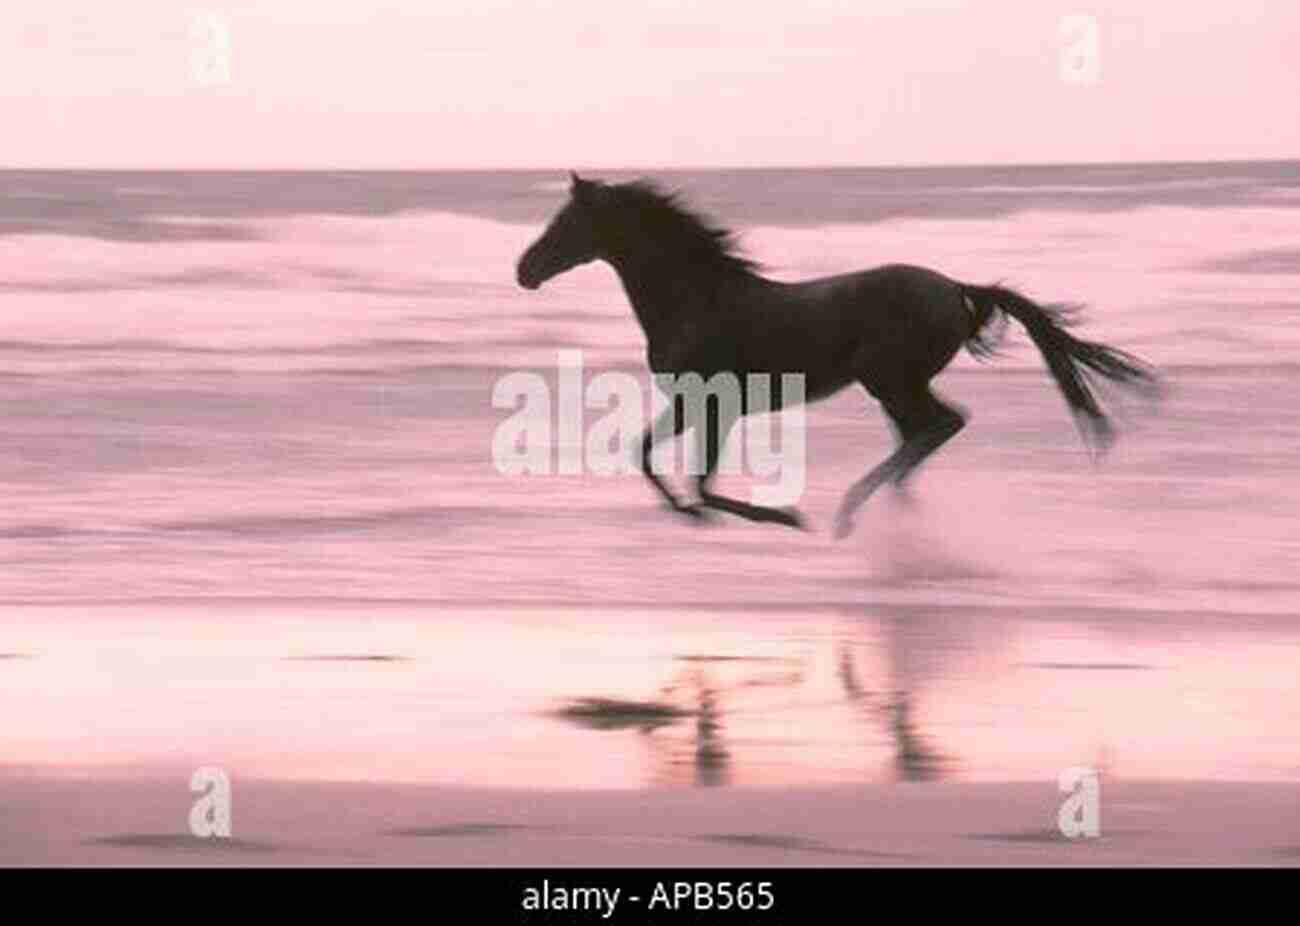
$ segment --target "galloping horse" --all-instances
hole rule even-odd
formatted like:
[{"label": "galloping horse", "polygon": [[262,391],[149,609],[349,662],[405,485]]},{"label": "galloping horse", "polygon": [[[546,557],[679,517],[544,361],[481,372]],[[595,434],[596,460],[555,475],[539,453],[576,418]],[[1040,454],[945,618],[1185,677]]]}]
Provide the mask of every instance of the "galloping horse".
[{"label": "galloping horse", "polygon": [[[1020,323],[1041,352],[1089,446],[1100,453],[1113,441],[1113,430],[1090,385],[1093,373],[1131,388],[1153,390],[1157,381],[1149,367],[1131,354],[1069,334],[1073,305],[1041,305],[1008,288],[967,284],[920,266],[896,264],[795,283],[773,281],[757,273],[757,265],[739,254],[733,234],[690,211],[679,198],[645,181],[611,184],[572,176],[569,200],[517,263],[517,283],[530,290],[581,264],[603,259],[616,270],[648,342],[648,363],[656,374],[734,374],[743,381],[748,374],[803,374],[806,402],[824,399],[856,381],[877,399],[895,426],[899,447],[848,489],[835,518],[837,537],[850,533],[854,512],[884,483],[901,486],[918,465],[964,427],[964,414],[935,396],[929,384],[964,345],[980,359],[992,356],[1009,315]],[[644,473],[673,509],[700,518],[711,508],[755,521],[804,526],[798,511],[743,503],[711,492],[710,483],[736,416],[707,405],[706,420],[688,420],[679,402],[669,407],[642,437],[641,463]],[[649,465],[654,443],[679,435],[694,427],[704,452],[704,472],[695,479],[699,502],[682,503]]]}]

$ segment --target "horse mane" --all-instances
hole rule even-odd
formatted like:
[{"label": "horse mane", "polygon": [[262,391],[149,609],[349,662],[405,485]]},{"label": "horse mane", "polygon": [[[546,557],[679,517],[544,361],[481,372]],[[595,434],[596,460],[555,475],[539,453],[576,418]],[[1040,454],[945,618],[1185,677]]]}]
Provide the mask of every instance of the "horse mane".
[{"label": "horse mane", "polygon": [[609,186],[610,200],[635,226],[642,235],[659,244],[670,245],[699,267],[715,270],[751,274],[762,268],[759,263],[743,255],[736,232],[717,224],[686,206],[678,191],[666,192],[650,180],[638,180]]}]

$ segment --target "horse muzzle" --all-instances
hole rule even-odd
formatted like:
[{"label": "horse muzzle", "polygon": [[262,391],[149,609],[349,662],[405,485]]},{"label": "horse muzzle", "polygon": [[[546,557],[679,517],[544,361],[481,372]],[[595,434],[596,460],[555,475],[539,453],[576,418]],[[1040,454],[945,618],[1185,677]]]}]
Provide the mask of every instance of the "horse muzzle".
[{"label": "horse muzzle", "polygon": [[521,287],[527,290],[534,290],[538,289],[541,283],[540,279],[533,275],[524,267],[521,265],[517,268],[516,277],[517,284]]},{"label": "horse muzzle", "polygon": [[547,277],[539,265],[540,262],[531,250],[521,257],[516,268],[516,280],[519,286],[527,290],[537,290]]}]

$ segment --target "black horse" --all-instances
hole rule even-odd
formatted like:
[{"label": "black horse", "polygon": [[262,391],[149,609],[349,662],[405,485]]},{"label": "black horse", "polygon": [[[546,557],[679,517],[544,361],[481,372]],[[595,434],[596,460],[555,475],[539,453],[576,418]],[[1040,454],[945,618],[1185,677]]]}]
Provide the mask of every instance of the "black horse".
[{"label": "black horse", "polygon": [[[964,344],[977,358],[992,356],[1009,315],[1021,323],[1041,352],[1076,419],[1085,442],[1099,453],[1113,440],[1113,430],[1090,385],[1091,373],[1134,388],[1154,389],[1156,378],[1141,360],[1123,351],[1076,338],[1067,331],[1076,306],[1038,304],[1006,287],[969,285],[922,267],[898,264],[796,283],[775,282],[760,275],[756,264],[740,255],[732,233],[705,220],[647,181],[609,184],[572,175],[570,200],[517,263],[517,282],[527,290],[581,264],[601,258],[616,270],[647,339],[649,365],[656,374],[746,374],[803,374],[805,401],[822,399],[857,381],[881,403],[896,428],[899,448],[849,489],[836,515],[836,536],[850,533],[854,511],[883,483],[901,486],[916,467],[964,426],[964,414],[935,396],[929,384]],[[689,420],[678,400],[643,434],[641,460],[644,472],[673,509],[698,517],[710,508],[757,521],[803,526],[799,512],[744,503],[712,492],[709,484],[735,417],[707,404],[707,421]],[[703,448],[704,472],[696,479],[699,503],[683,504],[650,466],[654,443],[678,435],[692,426]]]}]

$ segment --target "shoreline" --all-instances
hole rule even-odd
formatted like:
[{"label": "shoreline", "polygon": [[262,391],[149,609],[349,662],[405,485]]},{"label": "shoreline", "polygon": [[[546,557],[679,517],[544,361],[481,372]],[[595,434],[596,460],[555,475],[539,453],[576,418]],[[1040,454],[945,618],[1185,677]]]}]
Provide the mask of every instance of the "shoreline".
[{"label": "shoreline", "polygon": [[[1300,782],[1300,753],[1287,733],[1295,708],[1293,656],[1300,630],[1292,619],[1099,609],[1076,614],[1022,608],[893,607],[836,609],[658,608],[435,607],[345,601],[333,607],[273,601],[215,604],[193,601],[178,605],[0,607],[0,712],[8,717],[1,743],[9,766],[28,765],[41,777],[131,779],[159,766],[218,766],[253,779],[428,783],[518,789],[559,781],[574,792],[692,786],[815,788],[913,780],[946,785],[1053,780],[1066,767],[1093,766],[1124,780]],[[1225,672],[1229,665],[1249,669],[1248,682]]]}]

